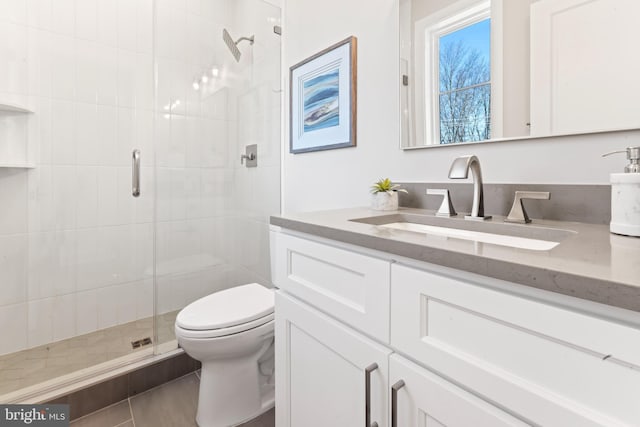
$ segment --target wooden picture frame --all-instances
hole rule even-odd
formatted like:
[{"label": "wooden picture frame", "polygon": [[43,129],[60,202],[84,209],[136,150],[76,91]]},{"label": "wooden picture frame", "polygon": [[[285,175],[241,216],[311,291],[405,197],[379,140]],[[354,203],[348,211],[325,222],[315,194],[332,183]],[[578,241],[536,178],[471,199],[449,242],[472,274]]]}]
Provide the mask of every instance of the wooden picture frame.
[{"label": "wooden picture frame", "polygon": [[356,124],[357,110],[357,38],[352,36],[308,58],[290,68],[290,130],[290,152],[294,154],[356,146],[357,128]]}]

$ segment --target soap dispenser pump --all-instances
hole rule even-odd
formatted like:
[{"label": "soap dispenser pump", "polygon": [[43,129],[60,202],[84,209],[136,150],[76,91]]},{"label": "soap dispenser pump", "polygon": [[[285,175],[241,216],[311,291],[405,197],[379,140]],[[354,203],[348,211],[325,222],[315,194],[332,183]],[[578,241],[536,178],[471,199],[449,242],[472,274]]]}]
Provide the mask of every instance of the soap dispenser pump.
[{"label": "soap dispenser pump", "polygon": [[613,173],[610,175],[611,187],[611,217],[610,230],[612,233],[630,236],[640,236],[640,147],[629,147],[625,150],[614,151],[603,155],[604,156],[619,153],[626,153],[629,162],[624,169],[624,173]]}]

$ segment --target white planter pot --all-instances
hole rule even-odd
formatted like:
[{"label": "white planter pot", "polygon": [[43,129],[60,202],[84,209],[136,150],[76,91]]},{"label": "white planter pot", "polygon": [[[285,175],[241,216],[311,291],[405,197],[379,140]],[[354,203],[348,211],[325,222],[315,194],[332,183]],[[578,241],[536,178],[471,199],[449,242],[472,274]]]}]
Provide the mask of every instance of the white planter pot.
[{"label": "white planter pot", "polygon": [[387,211],[396,210],[398,209],[398,193],[394,191],[390,193],[384,192],[376,193],[372,195],[371,207],[375,210]]}]

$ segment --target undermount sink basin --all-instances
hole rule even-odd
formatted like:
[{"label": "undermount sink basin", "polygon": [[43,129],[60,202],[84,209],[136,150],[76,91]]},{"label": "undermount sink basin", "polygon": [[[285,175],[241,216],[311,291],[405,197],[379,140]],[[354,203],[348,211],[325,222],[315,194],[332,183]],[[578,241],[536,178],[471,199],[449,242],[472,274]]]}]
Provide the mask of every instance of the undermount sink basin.
[{"label": "undermount sink basin", "polygon": [[403,213],[354,219],[350,221],[380,226],[384,228],[464,240],[537,251],[548,251],[560,244],[564,239],[576,233],[569,230],[541,227],[532,225],[507,224],[500,222],[482,222],[468,221],[461,218],[447,218],[425,215]]}]

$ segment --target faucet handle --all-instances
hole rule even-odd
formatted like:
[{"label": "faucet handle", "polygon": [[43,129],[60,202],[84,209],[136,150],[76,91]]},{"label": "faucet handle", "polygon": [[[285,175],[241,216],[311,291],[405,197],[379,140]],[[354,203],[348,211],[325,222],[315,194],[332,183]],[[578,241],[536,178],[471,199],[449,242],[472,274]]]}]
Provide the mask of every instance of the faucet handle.
[{"label": "faucet handle", "polygon": [[436,214],[436,216],[448,217],[452,217],[457,215],[457,214],[451,201],[449,190],[445,189],[427,189],[426,192],[427,195],[434,195],[443,196],[443,200],[441,205]]},{"label": "faucet handle", "polygon": [[527,199],[550,200],[550,192],[524,191],[516,191],[514,201],[511,209],[505,221],[505,222],[520,223],[529,223],[532,221],[527,214],[522,201],[523,199]]}]

